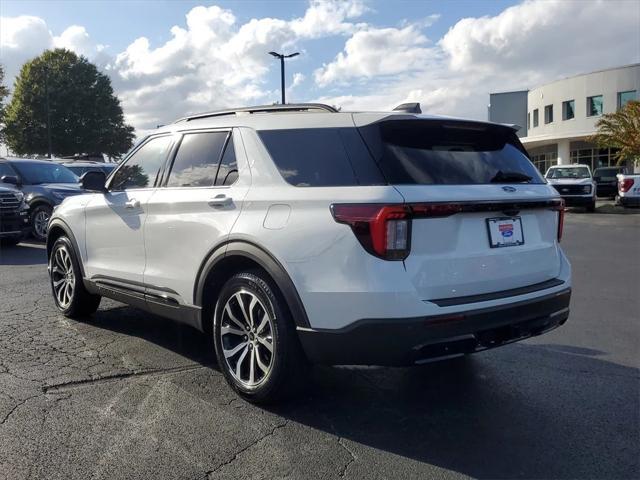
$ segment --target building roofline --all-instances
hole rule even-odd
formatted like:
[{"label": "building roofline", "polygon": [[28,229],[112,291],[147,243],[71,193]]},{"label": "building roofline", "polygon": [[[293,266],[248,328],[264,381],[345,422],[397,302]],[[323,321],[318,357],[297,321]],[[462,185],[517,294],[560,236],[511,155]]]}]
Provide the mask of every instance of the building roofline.
[{"label": "building roofline", "polygon": [[490,92],[489,95],[509,94],[512,93],[528,93],[529,91],[529,89],[523,89],[519,90],[502,91],[496,92]]},{"label": "building roofline", "polygon": [[581,73],[578,74],[560,78],[534,87],[529,89],[518,90],[503,92],[490,92],[490,95],[494,94],[507,93],[514,93],[524,91],[530,92],[556,83],[571,79],[594,74],[599,73],[629,68],[640,67],[640,63],[632,63],[619,66],[601,69],[589,72]]}]

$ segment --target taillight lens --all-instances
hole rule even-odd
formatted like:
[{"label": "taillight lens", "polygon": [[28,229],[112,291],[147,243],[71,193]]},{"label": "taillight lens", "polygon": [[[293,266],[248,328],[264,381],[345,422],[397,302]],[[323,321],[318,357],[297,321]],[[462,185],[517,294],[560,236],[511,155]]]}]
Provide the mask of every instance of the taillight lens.
[{"label": "taillight lens", "polygon": [[564,199],[561,199],[557,207],[554,207],[554,210],[558,211],[558,220],[557,239],[559,243],[562,238],[563,232],[564,220],[566,207],[565,209],[565,203]]},{"label": "taillight lens", "polygon": [[352,204],[335,204],[330,207],[334,218],[338,222],[350,225],[355,235],[366,250],[370,253],[386,260],[404,260],[410,252],[410,231],[411,225],[409,209],[402,205]]},{"label": "taillight lens", "polygon": [[630,190],[634,183],[634,179],[628,178],[620,180],[619,181],[619,188],[620,192],[624,193]]}]

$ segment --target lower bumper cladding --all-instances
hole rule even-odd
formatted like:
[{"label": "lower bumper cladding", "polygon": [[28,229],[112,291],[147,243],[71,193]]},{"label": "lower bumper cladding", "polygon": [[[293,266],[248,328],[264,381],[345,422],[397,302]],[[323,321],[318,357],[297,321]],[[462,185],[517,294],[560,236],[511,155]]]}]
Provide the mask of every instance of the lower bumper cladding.
[{"label": "lower bumper cladding", "polygon": [[375,319],[361,320],[341,330],[298,329],[298,334],[306,354],[313,363],[332,365],[370,365],[403,366],[424,363],[431,360],[457,356],[500,346],[547,332],[565,323],[569,315],[571,288],[533,299],[502,306],[463,312],[459,314],[401,319]]}]

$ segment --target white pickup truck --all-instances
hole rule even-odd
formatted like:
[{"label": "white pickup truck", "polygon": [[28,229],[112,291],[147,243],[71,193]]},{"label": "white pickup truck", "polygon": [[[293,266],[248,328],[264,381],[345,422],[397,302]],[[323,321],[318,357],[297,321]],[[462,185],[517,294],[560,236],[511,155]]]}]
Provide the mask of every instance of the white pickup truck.
[{"label": "white pickup truck", "polygon": [[623,207],[634,206],[640,206],[640,173],[634,174],[617,174],[618,184],[618,190],[617,203],[621,204]]}]

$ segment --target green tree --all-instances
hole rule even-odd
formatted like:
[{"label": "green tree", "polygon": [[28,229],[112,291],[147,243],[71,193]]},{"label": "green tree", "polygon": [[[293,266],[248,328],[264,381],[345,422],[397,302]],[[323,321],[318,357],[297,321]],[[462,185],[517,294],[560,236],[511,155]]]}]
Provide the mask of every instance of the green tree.
[{"label": "green tree", "polygon": [[8,146],[18,154],[45,154],[48,150],[47,116],[49,110],[51,129],[50,133],[53,154],[61,156],[82,153],[104,153],[110,156],[118,156],[131,148],[134,136],[133,128],[125,123],[122,109],[118,98],[114,95],[110,80],[85,58],[65,49],[47,50],[38,57],[24,64],[15,82],[13,95],[5,111],[5,135]]},{"label": "green tree", "polygon": [[606,114],[596,123],[597,132],[589,139],[602,148],[613,147],[619,149],[616,155],[617,164],[620,164],[627,160],[640,159],[640,101],[629,101],[623,108],[614,113]]},{"label": "green tree", "polygon": [[4,124],[5,102],[6,96],[7,98],[9,94],[9,90],[4,84],[4,67],[0,63],[0,141],[3,141],[4,135],[4,130],[3,126]]}]

